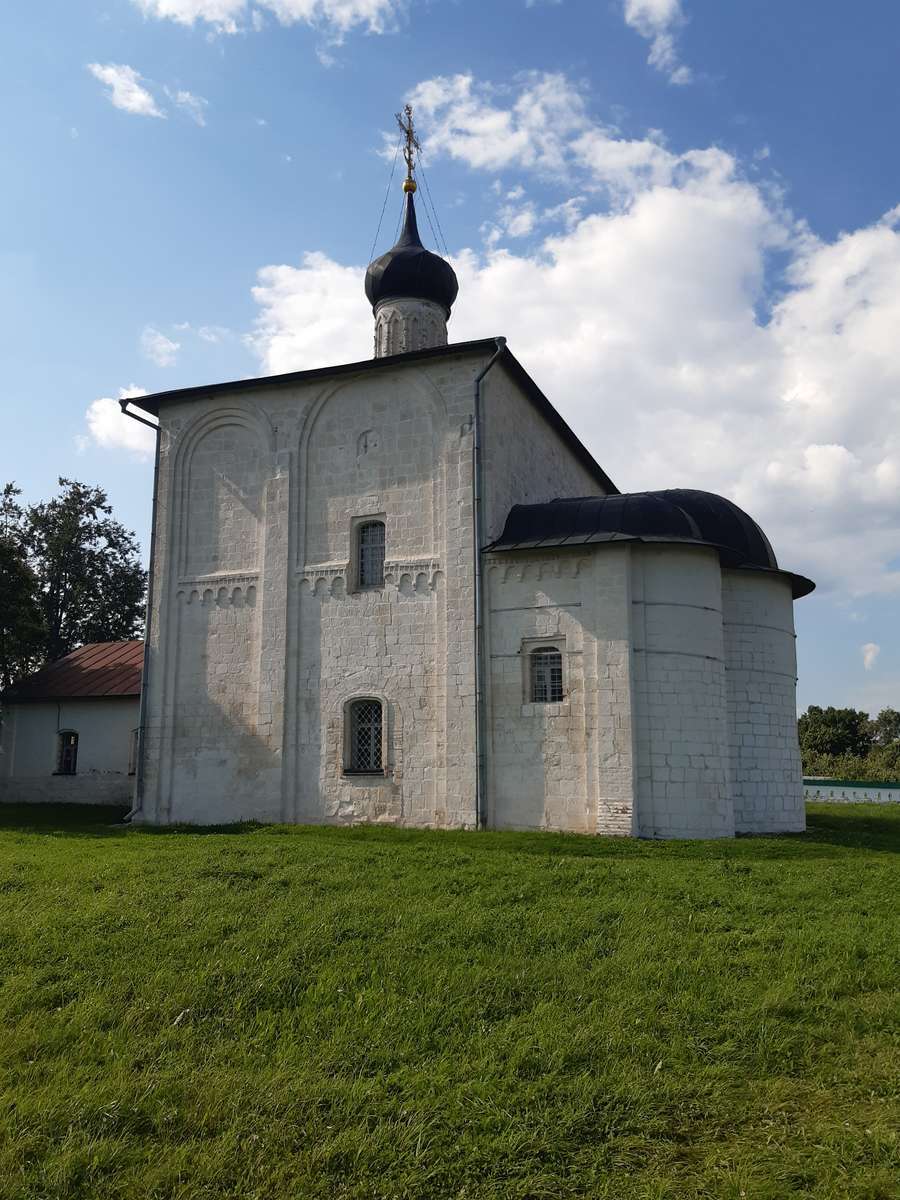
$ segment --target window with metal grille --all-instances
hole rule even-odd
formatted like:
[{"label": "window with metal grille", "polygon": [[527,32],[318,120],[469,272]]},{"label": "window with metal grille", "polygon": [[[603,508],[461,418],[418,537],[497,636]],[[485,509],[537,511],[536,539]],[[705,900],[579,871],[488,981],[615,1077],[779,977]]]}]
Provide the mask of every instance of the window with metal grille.
[{"label": "window with metal grille", "polygon": [[373,699],[360,699],[352,702],[349,708],[349,718],[350,722],[347,771],[351,772],[366,773],[377,773],[383,771],[382,742],[383,715],[381,702]]},{"label": "window with metal grille", "polygon": [[377,587],[382,586],[384,581],[385,537],[385,524],[379,520],[361,524],[358,529],[358,584],[360,588]]},{"label": "window with metal grille", "polygon": [[74,775],[76,771],[78,742],[78,733],[73,731],[60,731],[58,735],[57,774]]},{"label": "window with metal grille", "polygon": [[540,647],[530,652],[531,703],[551,703],[563,701],[562,662],[561,652],[556,647]]}]

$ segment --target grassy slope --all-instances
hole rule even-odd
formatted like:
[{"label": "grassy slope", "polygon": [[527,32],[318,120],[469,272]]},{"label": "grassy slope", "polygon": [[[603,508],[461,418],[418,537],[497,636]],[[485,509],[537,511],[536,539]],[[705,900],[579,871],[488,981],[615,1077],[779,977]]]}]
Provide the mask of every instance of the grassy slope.
[{"label": "grassy slope", "polygon": [[381,829],[249,829],[203,833],[113,830],[87,815],[49,810],[0,810],[0,1197],[272,1200],[410,1198],[772,1198],[894,1200],[900,1193],[898,1169],[898,809],[815,807],[807,836],[716,843],[649,843],[544,835],[430,833]]}]

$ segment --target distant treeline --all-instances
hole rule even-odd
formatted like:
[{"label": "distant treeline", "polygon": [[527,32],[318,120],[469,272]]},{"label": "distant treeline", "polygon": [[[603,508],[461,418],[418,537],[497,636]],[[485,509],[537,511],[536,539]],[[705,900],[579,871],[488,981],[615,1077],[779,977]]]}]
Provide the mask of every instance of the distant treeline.
[{"label": "distant treeline", "polygon": [[798,720],[798,728],[804,775],[852,780],[894,782],[900,781],[900,712],[886,707],[873,720],[865,711],[843,708],[811,706]]}]

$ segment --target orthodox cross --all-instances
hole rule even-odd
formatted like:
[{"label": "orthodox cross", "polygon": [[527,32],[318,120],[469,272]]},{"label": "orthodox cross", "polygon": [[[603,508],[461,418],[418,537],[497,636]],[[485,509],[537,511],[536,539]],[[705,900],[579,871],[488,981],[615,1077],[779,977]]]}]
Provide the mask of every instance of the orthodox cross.
[{"label": "orthodox cross", "polygon": [[403,153],[407,169],[407,176],[403,186],[404,192],[413,192],[417,189],[413,174],[415,154],[421,150],[414,128],[411,104],[406,103],[403,114],[396,114],[397,121],[404,136],[405,142]]}]

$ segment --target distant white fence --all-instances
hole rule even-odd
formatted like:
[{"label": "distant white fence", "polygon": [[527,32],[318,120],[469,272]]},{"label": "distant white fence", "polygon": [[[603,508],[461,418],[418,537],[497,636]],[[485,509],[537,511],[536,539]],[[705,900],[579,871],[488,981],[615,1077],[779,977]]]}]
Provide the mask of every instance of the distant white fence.
[{"label": "distant white fence", "polygon": [[900,803],[900,783],[887,783],[837,780],[822,778],[803,778],[804,795],[806,802],[835,803],[866,803],[883,804]]}]

